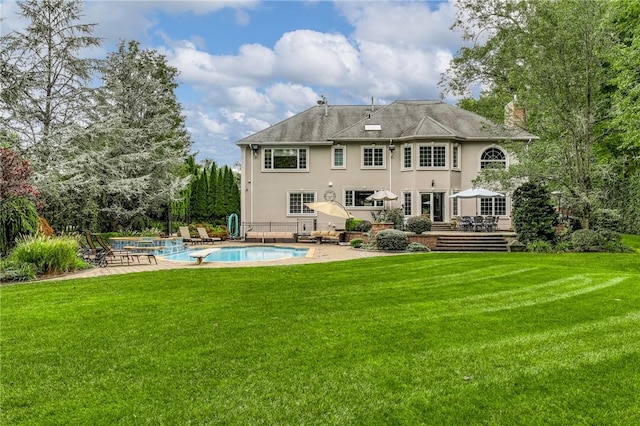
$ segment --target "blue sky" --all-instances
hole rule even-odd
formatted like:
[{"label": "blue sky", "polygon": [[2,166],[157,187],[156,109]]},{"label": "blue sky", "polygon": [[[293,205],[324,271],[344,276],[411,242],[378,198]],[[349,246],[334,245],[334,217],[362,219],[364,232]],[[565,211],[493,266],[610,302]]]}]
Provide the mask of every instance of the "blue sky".
[{"label": "blue sky", "polygon": [[[398,99],[438,99],[442,90],[436,85],[462,41],[460,34],[448,30],[455,18],[454,1],[290,1],[108,1],[90,0],[83,3],[84,23],[97,23],[94,34],[105,39],[101,49],[88,53],[94,57],[102,57],[114,50],[119,40],[138,40],[143,47],[156,50],[166,56],[168,63],[180,70],[178,95],[198,160],[211,159],[222,165],[233,165],[241,157],[235,141],[315,105],[321,95],[325,95],[329,104],[369,104],[372,96],[377,104],[386,104]],[[15,17],[16,6],[13,1],[2,0],[2,34],[25,25]]]}]

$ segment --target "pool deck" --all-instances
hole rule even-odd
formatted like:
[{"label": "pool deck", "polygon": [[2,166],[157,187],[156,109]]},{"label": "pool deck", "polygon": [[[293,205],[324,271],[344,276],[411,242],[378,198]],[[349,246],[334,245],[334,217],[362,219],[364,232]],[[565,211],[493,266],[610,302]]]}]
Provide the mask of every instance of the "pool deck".
[{"label": "pool deck", "polygon": [[[112,264],[103,268],[96,267],[56,277],[40,279],[36,281],[55,281],[79,278],[98,277],[139,272],[188,268],[194,268],[198,269],[207,268],[240,267],[273,266],[332,262],[344,260],[383,256],[402,255],[395,253],[387,253],[352,249],[349,245],[300,243],[283,243],[281,244],[264,244],[270,246],[292,247],[299,248],[308,248],[309,252],[306,257],[271,260],[236,262],[204,262],[198,266],[195,260],[187,262],[181,261],[169,261],[157,256],[158,264],[148,262],[143,258],[139,263],[135,262],[128,265]],[[241,247],[254,246],[261,246],[262,244],[248,243],[233,241],[226,241],[213,244],[189,245],[189,248],[201,249],[237,246]]]}]

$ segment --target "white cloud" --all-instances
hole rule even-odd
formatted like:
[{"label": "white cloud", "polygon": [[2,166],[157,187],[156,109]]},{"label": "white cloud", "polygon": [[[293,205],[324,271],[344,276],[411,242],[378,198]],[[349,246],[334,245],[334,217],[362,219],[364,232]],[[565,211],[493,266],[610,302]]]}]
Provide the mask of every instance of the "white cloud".
[{"label": "white cloud", "polygon": [[[111,1],[102,0],[84,2],[85,22],[98,22],[95,35],[104,38],[113,45],[120,39],[134,39],[166,56],[169,63],[180,71],[179,82],[188,89],[183,91],[188,97],[179,100],[184,105],[188,126],[201,157],[210,157],[223,164],[232,164],[239,153],[233,142],[314,105],[320,93],[327,95],[330,103],[368,103],[371,96],[384,103],[399,99],[436,99],[439,95],[437,84],[461,41],[460,35],[448,30],[455,17],[454,0],[436,4],[423,1],[373,1],[335,2],[334,7],[352,28],[341,34],[329,29],[325,32],[301,28],[285,32],[272,44],[253,42],[237,46],[235,53],[219,54],[207,46],[206,34],[195,33],[183,39],[172,39],[154,16],[159,11],[175,16],[212,14],[224,8],[235,10],[235,24],[250,31],[261,5],[259,1]],[[15,3],[2,1],[2,16],[16,9]],[[15,22],[8,20],[2,26],[12,30]]]},{"label": "white cloud", "polygon": [[435,4],[431,2],[337,2],[336,6],[355,28],[352,37],[357,40],[396,46],[419,46],[424,49],[450,48],[459,45],[460,37],[448,29],[455,19],[454,1],[450,0],[445,3],[437,3],[438,8],[434,10],[430,9]]},{"label": "white cloud", "polygon": [[276,55],[278,66],[276,70],[283,76],[295,82],[333,86],[342,86],[355,79],[361,75],[361,66],[357,49],[352,46],[343,34],[330,34],[307,30],[298,30],[291,32],[285,33],[275,46],[274,51]]}]

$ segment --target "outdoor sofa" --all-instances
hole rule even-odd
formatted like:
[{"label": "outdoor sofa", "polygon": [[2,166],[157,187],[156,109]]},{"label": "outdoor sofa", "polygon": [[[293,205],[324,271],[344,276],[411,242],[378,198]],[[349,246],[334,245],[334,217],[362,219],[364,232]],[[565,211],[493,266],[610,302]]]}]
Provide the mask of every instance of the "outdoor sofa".
[{"label": "outdoor sofa", "polygon": [[289,232],[281,231],[278,232],[274,231],[248,231],[245,236],[245,242],[277,243],[293,243],[297,241],[297,234],[293,232]]}]

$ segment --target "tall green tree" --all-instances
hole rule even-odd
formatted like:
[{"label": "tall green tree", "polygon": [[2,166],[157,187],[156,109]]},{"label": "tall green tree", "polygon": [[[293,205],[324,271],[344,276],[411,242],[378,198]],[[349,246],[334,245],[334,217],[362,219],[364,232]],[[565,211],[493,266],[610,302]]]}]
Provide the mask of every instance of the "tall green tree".
[{"label": "tall green tree", "polygon": [[209,172],[209,177],[207,197],[207,218],[215,218],[216,214],[216,207],[218,202],[216,189],[218,185],[218,180],[219,170],[215,162],[211,161]]},{"label": "tall green tree", "polygon": [[97,198],[100,210],[108,219],[107,227],[114,229],[127,226],[132,220],[147,217],[162,219],[171,202],[178,200],[190,178],[184,174],[184,164],[189,155],[191,140],[186,130],[180,106],[175,96],[177,70],[166,63],[166,59],[155,51],[142,49],[136,41],[122,41],[116,52],[109,54],[102,69],[103,85],[97,90],[95,114],[92,124],[82,136],[80,143],[86,148],[79,160],[90,166],[76,178],[82,177],[98,190]]},{"label": "tall green tree", "polygon": [[526,147],[528,152],[519,152],[520,166],[512,168],[511,173],[549,181],[552,186],[562,190],[571,204],[573,212],[582,218],[583,226],[587,227],[592,209],[603,190],[595,150],[606,134],[601,124],[609,115],[609,101],[605,89],[609,80],[607,65],[613,42],[604,25],[608,3],[582,0],[567,0],[560,2],[545,0],[519,0],[507,2],[487,2],[483,0],[463,0],[458,3],[458,17],[453,27],[462,31],[464,38],[472,43],[459,51],[442,82],[447,92],[464,96],[474,84],[483,84],[495,93],[510,93],[516,96],[520,105],[526,108],[529,120],[529,131],[540,136],[540,140]]},{"label": "tall green tree", "polygon": [[20,148],[26,153],[34,172],[34,178],[39,188],[45,204],[60,209],[72,209],[77,205],[69,203],[66,197],[68,188],[62,175],[77,164],[73,159],[74,146],[71,141],[78,128],[86,124],[91,96],[90,81],[96,68],[97,61],[80,56],[83,51],[100,45],[100,40],[92,35],[95,24],[82,23],[81,7],[83,2],[76,0],[27,0],[19,3],[19,15],[27,24],[24,30],[3,35],[0,40],[0,126],[19,136]]}]

